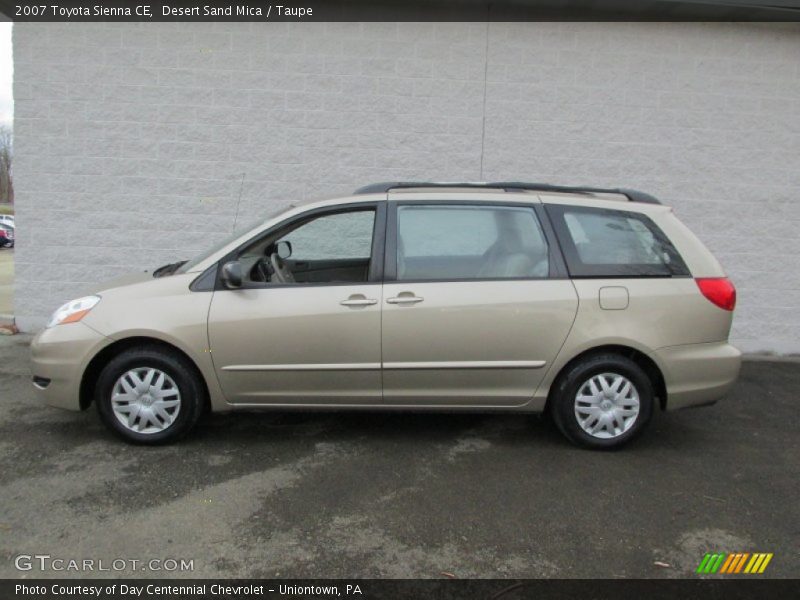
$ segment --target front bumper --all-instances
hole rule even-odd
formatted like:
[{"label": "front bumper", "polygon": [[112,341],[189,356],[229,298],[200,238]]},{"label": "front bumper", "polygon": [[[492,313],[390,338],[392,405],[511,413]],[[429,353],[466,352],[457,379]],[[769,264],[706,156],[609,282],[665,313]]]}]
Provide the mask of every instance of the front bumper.
[{"label": "front bumper", "polygon": [[36,336],[31,344],[31,367],[33,378],[33,386],[38,397],[49,405],[71,410],[80,410],[80,386],[82,376],[90,360],[105,346],[114,341],[97,332],[82,322],[76,322],[45,329]]},{"label": "front bumper", "polygon": [[737,380],[741,364],[741,352],[726,342],[719,342],[666,347],[655,352],[656,362],[661,366],[667,389],[667,410],[672,410],[710,404],[725,396]]}]

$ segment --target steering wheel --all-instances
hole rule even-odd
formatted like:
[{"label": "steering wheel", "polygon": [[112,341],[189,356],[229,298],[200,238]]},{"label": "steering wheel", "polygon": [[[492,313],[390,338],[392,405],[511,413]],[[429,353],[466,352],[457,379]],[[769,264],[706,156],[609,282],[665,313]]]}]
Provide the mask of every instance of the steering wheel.
[{"label": "steering wheel", "polygon": [[271,277],[270,272],[271,268],[267,257],[262,257],[255,263],[253,276],[254,280],[263,282],[268,283]]},{"label": "steering wheel", "polygon": [[270,264],[272,268],[274,282],[279,283],[295,283],[295,279],[291,271],[287,268],[283,259],[278,256],[277,252],[273,252],[270,256]]}]

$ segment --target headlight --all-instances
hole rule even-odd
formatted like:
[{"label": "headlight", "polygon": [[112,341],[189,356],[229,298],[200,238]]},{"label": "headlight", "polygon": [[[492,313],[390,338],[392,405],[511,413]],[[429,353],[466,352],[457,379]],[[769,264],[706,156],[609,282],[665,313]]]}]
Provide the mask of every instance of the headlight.
[{"label": "headlight", "polygon": [[56,310],[51,317],[47,325],[48,328],[61,324],[71,323],[80,321],[100,300],[100,296],[88,296],[73,300],[65,304]]}]

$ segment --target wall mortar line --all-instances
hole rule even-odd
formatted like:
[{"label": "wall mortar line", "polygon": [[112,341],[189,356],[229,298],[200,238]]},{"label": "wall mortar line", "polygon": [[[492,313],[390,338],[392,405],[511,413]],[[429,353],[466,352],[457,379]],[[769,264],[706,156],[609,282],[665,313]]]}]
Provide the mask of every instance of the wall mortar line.
[{"label": "wall mortar line", "polygon": [[485,144],[486,122],[486,110],[488,89],[488,76],[489,46],[490,22],[488,18],[488,7],[487,10],[486,34],[484,76],[484,89],[482,115],[482,125],[481,148],[479,180],[483,182],[484,174],[484,162]]}]

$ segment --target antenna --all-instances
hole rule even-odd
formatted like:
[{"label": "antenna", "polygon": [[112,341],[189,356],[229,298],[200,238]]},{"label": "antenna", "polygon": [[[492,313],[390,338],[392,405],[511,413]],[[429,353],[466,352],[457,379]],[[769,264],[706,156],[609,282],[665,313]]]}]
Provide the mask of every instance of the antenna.
[{"label": "antenna", "polygon": [[232,232],[235,232],[238,219],[240,205],[242,196],[243,186],[245,178],[245,172],[243,172],[241,180],[240,187],[235,213],[233,224]]}]

